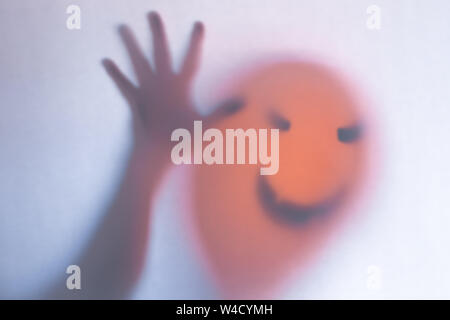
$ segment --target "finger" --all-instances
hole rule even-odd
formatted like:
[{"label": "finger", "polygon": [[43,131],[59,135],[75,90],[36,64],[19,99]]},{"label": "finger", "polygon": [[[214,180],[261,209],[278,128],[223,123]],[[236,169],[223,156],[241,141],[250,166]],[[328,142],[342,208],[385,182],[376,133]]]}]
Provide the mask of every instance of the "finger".
[{"label": "finger", "polygon": [[148,19],[152,33],[153,45],[155,68],[157,74],[166,74],[171,72],[171,68],[170,55],[167,40],[163,23],[161,18],[158,13],[152,12],[148,14]]},{"label": "finger", "polygon": [[210,127],[216,122],[220,120],[233,115],[241,111],[245,107],[245,102],[243,98],[237,97],[229,99],[222,103],[209,115],[205,118],[206,127]]},{"label": "finger", "polygon": [[119,28],[119,32],[123,40],[131,60],[133,67],[135,73],[140,84],[143,84],[153,73],[151,68],[147,60],[142,51],[139,47],[135,38],[132,32],[128,27],[123,25]]},{"label": "finger", "polygon": [[112,60],[108,59],[102,59],[102,63],[108,74],[112,79],[115,83],[121,93],[125,98],[130,105],[134,108],[137,89],[127,78]]},{"label": "finger", "polygon": [[183,62],[180,73],[182,77],[189,79],[194,75],[198,67],[199,62],[200,58],[201,48],[204,36],[204,25],[200,22],[196,22],[193,29],[187,53]]}]

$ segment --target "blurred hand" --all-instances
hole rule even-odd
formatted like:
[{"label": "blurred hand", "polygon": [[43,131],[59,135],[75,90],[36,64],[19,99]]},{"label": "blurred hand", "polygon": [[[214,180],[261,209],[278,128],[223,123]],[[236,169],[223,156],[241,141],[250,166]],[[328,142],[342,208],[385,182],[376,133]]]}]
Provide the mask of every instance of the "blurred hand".
[{"label": "blurred hand", "polygon": [[130,57],[138,82],[137,86],[128,79],[112,60],[104,59],[103,64],[120,91],[128,102],[133,114],[135,134],[136,141],[138,146],[147,146],[149,141],[153,148],[158,147],[164,149],[170,148],[171,142],[170,137],[173,130],[177,128],[191,128],[194,120],[203,120],[207,122],[205,126],[219,117],[237,111],[242,105],[241,101],[233,100],[225,102],[223,106],[206,118],[199,115],[193,107],[190,95],[193,77],[198,69],[201,47],[204,35],[204,27],[202,23],[198,22],[194,24],[188,49],[178,73],[173,72],[167,40],[162,20],[156,12],[148,13],[148,19],[153,39],[153,48],[154,64],[153,68],[139,47],[133,34],[127,26],[121,26],[119,31]]}]

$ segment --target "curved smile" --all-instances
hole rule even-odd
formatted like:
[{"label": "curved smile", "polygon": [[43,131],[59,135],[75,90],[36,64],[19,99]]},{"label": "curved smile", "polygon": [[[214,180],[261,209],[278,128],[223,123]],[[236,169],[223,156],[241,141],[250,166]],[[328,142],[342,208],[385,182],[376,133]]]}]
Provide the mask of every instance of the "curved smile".
[{"label": "curved smile", "polygon": [[283,201],[279,200],[277,194],[269,184],[265,176],[262,175],[258,177],[257,187],[259,199],[264,208],[272,217],[281,222],[293,225],[299,225],[307,223],[313,218],[323,216],[332,211],[340,204],[346,193],[344,188],[341,188],[337,193],[321,202],[311,205],[298,204],[287,201]]}]

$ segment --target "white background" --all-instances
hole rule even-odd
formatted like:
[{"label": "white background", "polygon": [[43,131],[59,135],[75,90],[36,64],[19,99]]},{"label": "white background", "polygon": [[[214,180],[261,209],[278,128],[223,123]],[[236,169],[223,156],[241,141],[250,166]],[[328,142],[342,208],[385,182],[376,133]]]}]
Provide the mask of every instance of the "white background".
[{"label": "white background", "polygon": [[[450,137],[450,45],[450,1],[379,1],[226,0],[76,0],[68,1],[46,0],[17,0],[0,2],[0,298],[36,298],[44,288],[57,278],[80,252],[99,221],[113,194],[123,167],[129,141],[129,114],[125,103],[100,65],[101,57],[110,56],[131,76],[131,69],[116,30],[118,23],[131,24],[146,51],[150,52],[149,34],[145,14],[151,10],[158,10],[164,18],[176,62],[180,60],[193,22],[200,19],[206,24],[207,33],[201,71],[197,78],[194,98],[204,111],[213,101],[208,93],[226,76],[252,60],[280,54],[311,56],[348,73],[373,100],[374,113],[378,121],[381,163],[367,205],[337,238],[327,246],[309,272],[295,281],[281,297],[292,298],[450,298],[450,231],[450,145],[447,141]],[[186,180],[182,170],[177,169],[168,177],[157,202],[146,271],[135,293],[134,298],[216,298],[215,290],[197,261],[180,218],[185,207],[175,201],[177,193],[184,191]],[[66,8],[70,3],[81,6],[82,29],[73,31],[66,30]],[[366,7],[377,4],[382,10],[381,31],[371,31],[366,28]],[[372,265],[380,269],[381,288],[374,289],[367,286],[370,276],[367,268]]]}]

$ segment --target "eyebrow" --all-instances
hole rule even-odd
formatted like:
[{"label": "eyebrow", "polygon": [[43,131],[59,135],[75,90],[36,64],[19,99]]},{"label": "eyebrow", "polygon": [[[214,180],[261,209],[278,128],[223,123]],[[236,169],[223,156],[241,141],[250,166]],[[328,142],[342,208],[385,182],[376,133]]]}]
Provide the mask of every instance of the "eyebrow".
[{"label": "eyebrow", "polygon": [[337,129],[337,134],[338,140],[344,143],[351,143],[356,141],[361,137],[362,131],[362,127],[360,124],[357,124],[346,127],[341,127]]}]

